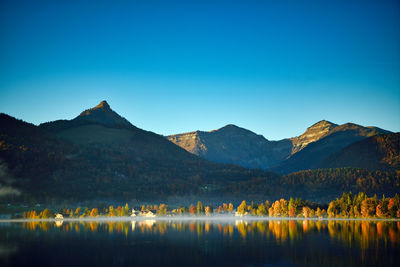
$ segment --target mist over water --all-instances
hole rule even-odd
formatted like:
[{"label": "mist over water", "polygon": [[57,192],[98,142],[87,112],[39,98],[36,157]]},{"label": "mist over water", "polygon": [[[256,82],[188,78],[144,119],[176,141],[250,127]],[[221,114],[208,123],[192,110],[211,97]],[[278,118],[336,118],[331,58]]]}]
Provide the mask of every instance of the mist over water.
[{"label": "mist over water", "polygon": [[212,218],[203,217],[195,218],[189,216],[180,218],[142,218],[115,220],[101,219],[97,220],[31,221],[0,223],[0,266],[7,266],[61,266],[72,266],[78,263],[83,266],[396,266],[400,261],[400,221],[331,220],[327,221],[311,220],[262,220],[233,217],[229,219],[217,216]]}]

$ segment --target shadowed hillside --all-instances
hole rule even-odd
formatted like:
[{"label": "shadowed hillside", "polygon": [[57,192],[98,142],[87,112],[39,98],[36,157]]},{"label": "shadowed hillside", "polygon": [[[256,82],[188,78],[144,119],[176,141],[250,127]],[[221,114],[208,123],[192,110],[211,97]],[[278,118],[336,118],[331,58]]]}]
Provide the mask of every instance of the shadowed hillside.
[{"label": "shadowed hillside", "polygon": [[[4,114],[0,115],[0,156],[17,181],[16,185],[22,190],[22,198],[38,198],[43,200],[57,198],[72,201],[88,199],[108,199],[112,198],[133,199],[143,199],[164,198],[171,195],[202,194],[213,194],[218,190],[222,190],[228,183],[260,177],[268,178],[275,175],[265,172],[248,170],[238,166],[217,164],[200,158],[178,147],[161,136],[127,124],[103,102],[100,108],[94,108],[96,115],[94,119],[90,116],[84,120],[79,117],[70,121],[66,120],[46,123],[38,127],[24,122]],[[115,120],[109,120],[113,116]]]},{"label": "shadowed hillside", "polygon": [[273,141],[269,141],[262,136],[240,127],[233,125],[228,125],[216,130],[208,132],[200,131],[168,136],[167,139],[192,153],[212,161],[224,163],[230,163],[239,165],[250,168],[257,168],[264,169],[274,165],[286,158],[290,153],[292,146],[290,140]]},{"label": "shadowed hillside", "polygon": [[[232,125],[228,125],[217,130],[208,132],[200,131],[167,136],[167,139],[194,154],[215,162],[228,163],[235,164],[250,168],[270,169],[277,172],[286,173],[300,170],[318,168],[323,160],[334,153],[339,151],[348,145],[374,135],[388,133],[390,132],[374,127],[365,127],[350,123],[339,125],[323,120],[307,128],[307,129],[302,135],[295,137],[278,141],[269,141],[262,136],[245,129]],[[339,165],[336,167],[343,167],[349,165]]]},{"label": "shadowed hillside", "polygon": [[[321,168],[324,161],[331,155],[351,144],[375,135],[381,133],[388,133],[388,131],[373,127],[365,127],[350,123],[337,126],[331,130],[329,134],[319,140],[310,143],[304,148],[270,170],[277,171],[283,173],[290,173],[296,171]],[[342,161],[343,165],[338,165],[335,167],[342,167],[351,166],[351,164]]]},{"label": "shadowed hillside", "polygon": [[321,166],[325,168],[332,168],[344,166],[351,167],[368,169],[391,170],[400,169],[400,133],[393,133],[395,134],[379,135],[373,136],[358,142],[351,144],[340,151],[330,156],[322,162]]},{"label": "shadowed hillside", "polygon": [[[381,172],[353,169],[332,169],[297,172],[289,175],[280,175],[260,170],[252,170],[233,165],[215,163],[201,158],[183,149],[157,134],[142,130],[132,125],[113,111],[105,101],[96,107],[87,111],[73,120],[63,120],[45,123],[39,126],[27,123],[4,114],[0,114],[0,155],[1,167],[10,178],[6,185],[0,180],[0,186],[5,185],[12,189],[6,198],[0,196],[1,201],[56,201],[77,202],[87,200],[163,200],[175,196],[182,197],[234,199],[238,198],[271,199],[294,196],[317,200],[333,197],[346,191],[390,194],[399,190],[399,174],[395,171]],[[275,142],[233,125],[229,125],[211,133],[195,132],[201,140],[208,140],[202,144],[210,147],[209,152],[216,157],[229,155],[229,151],[238,150],[236,154],[230,155],[231,159],[251,163],[251,155],[260,160],[255,163],[270,162],[291,153],[292,146],[289,139]],[[322,160],[325,152],[337,149],[338,145],[373,133],[374,129],[353,125],[336,126],[328,131],[335,131],[318,140],[307,145],[291,157],[308,153],[313,156],[305,159],[308,165],[316,159]],[[398,167],[398,135],[388,135],[365,140],[367,144],[378,144],[379,151],[390,151],[379,154],[382,161]],[[307,142],[317,137],[311,132],[320,127],[322,133],[332,126],[324,122],[321,126],[309,128],[301,142]],[[271,158],[263,157],[264,151],[274,151]],[[258,144],[257,154],[252,154],[253,144]],[[336,157],[339,165],[342,157],[339,153]],[[351,147],[345,149],[355,150]]]}]

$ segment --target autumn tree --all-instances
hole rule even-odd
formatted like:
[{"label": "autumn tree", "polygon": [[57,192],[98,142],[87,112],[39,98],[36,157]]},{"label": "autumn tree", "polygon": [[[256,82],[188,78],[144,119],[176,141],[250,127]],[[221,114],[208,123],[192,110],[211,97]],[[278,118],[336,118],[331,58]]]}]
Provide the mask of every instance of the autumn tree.
[{"label": "autumn tree", "polygon": [[274,215],[274,211],[273,207],[270,207],[268,210],[268,215],[269,217],[273,217]]},{"label": "autumn tree", "polygon": [[365,218],[367,218],[373,216],[376,212],[377,200],[374,196],[373,198],[368,198],[362,201],[361,204],[361,215]]},{"label": "autumn tree", "polygon": [[227,212],[228,210],[228,205],[225,203],[223,203],[222,208],[224,212]]},{"label": "autumn tree", "polygon": [[107,216],[112,217],[116,216],[116,213],[113,206],[111,204],[108,209],[109,211],[107,215]]},{"label": "autumn tree", "polygon": [[388,204],[388,212],[389,216],[393,218],[398,217],[398,213],[400,209],[400,199],[398,194],[397,193],[394,197],[389,199]]},{"label": "autumn tree", "polygon": [[122,207],[120,206],[118,206],[115,210],[115,215],[117,216],[121,216],[122,211]]},{"label": "autumn tree", "polygon": [[205,214],[207,215],[211,215],[213,211],[212,207],[210,206],[206,206],[205,209]]},{"label": "autumn tree", "polygon": [[93,208],[90,213],[90,217],[95,217],[99,216],[99,212],[97,208]]},{"label": "autumn tree", "polygon": [[81,211],[81,207],[77,207],[75,211],[75,216],[78,217],[80,216]]},{"label": "autumn tree", "polygon": [[234,211],[234,207],[232,203],[229,203],[228,210],[228,212],[233,212]]},{"label": "autumn tree", "polygon": [[246,214],[248,209],[247,204],[245,200],[243,200],[241,204],[237,207],[237,210],[238,214],[244,215]]},{"label": "autumn tree", "polygon": [[181,214],[185,214],[189,212],[189,209],[187,207],[183,206],[179,208],[178,209],[178,213]]},{"label": "autumn tree", "polygon": [[33,219],[37,219],[39,218],[37,214],[36,210],[31,210],[33,211],[28,211],[25,213],[24,211],[23,218]]},{"label": "autumn tree", "polygon": [[327,212],[328,213],[328,217],[330,218],[334,218],[338,213],[339,215],[339,204],[338,200],[336,200],[331,202],[330,201]]},{"label": "autumn tree", "polygon": [[129,215],[130,209],[130,208],[127,202],[125,206],[124,205],[124,210],[125,216]]},{"label": "autumn tree", "polygon": [[52,218],[54,217],[54,213],[50,210],[46,208],[46,209],[43,210],[39,215],[39,217],[43,219]]},{"label": "autumn tree", "polygon": [[270,207],[270,203],[269,200],[266,200],[264,203],[264,205],[267,211]]},{"label": "autumn tree", "polygon": [[273,208],[273,216],[288,216],[288,204],[287,200],[283,199],[278,200],[280,201],[277,200],[273,203],[271,207]]},{"label": "autumn tree", "polygon": [[353,213],[355,218],[361,217],[360,216],[360,211],[358,206],[354,206],[353,209]]},{"label": "autumn tree", "polygon": [[315,214],[318,218],[322,218],[323,214],[322,216],[322,210],[318,207],[315,213]]},{"label": "autumn tree", "polygon": [[290,198],[288,206],[288,216],[291,217],[295,217],[296,215],[296,210],[297,206],[293,198]]},{"label": "autumn tree", "polygon": [[267,210],[264,204],[262,202],[258,207],[256,213],[259,216],[265,216],[267,214]]},{"label": "autumn tree", "polygon": [[165,204],[161,204],[158,206],[158,210],[156,211],[158,215],[166,215],[168,210],[168,206]]},{"label": "autumn tree", "polygon": [[304,217],[305,218],[307,219],[310,215],[310,208],[306,206],[305,205],[302,209],[302,213]]},{"label": "autumn tree", "polygon": [[190,205],[189,212],[191,215],[195,215],[197,210],[196,206],[192,205]]},{"label": "autumn tree", "polygon": [[88,208],[86,206],[83,213],[81,216],[82,217],[86,217],[90,215],[90,212]]},{"label": "autumn tree", "polygon": [[202,202],[200,201],[198,201],[197,206],[197,214],[200,215],[198,214],[203,214],[204,212],[204,206]]}]

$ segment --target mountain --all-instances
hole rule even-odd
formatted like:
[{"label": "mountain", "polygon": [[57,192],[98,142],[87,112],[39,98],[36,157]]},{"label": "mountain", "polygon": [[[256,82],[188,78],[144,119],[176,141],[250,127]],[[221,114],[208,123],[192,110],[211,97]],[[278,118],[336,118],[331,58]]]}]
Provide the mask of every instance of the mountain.
[{"label": "mountain", "polygon": [[321,167],[325,168],[348,167],[378,170],[395,170],[400,168],[400,133],[392,133],[394,134],[376,135],[360,141],[351,144],[339,151],[331,155],[321,163]]},{"label": "mountain", "polygon": [[[293,154],[273,168],[271,170],[282,173],[289,173],[302,170],[323,168],[323,162],[331,155],[341,150],[351,144],[378,134],[386,134],[391,132],[374,127],[365,127],[351,123],[346,123],[346,124],[334,126],[325,134],[321,136],[322,138],[310,143],[301,150]],[[338,167],[345,167],[350,165],[346,164],[336,166]]]},{"label": "mountain", "polygon": [[304,148],[309,144],[313,142],[315,142],[326,136],[330,134],[334,128],[338,126],[338,125],[325,120],[322,120],[309,127],[303,134],[297,137],[290,138],[290,139],[292,143],[292,149],[290,155],[292,155],[298,152]]},{"label": "mountain", "polygon": [[202,131],[198,131],[181,134],[167,136],[167,139],[183,148],[189,152],[215,162],[236,164],[242,166],[250,168],[257,168],[264,169],[274,165],[287,157],[290,153],[292,147],[290,140],[273,141],[269,141],[262,136],[240,127],[230,124],[216,130],[208,132]]},{"label": "mountain", "polygon": [[[295,141],[289,139],[270,141],[245,129],[232,125],[210,132],[196,132],[174,137],[182,143],[193,144],[192,140],[197,139],[194,147],[202,148],[197,152],[253,166],[270,165],[276,162],[284,163],[303,155],[307,156],[299,166],[327,167],[328,163],[335,167],[349,164],[345,155],[350,154],[350,159],[364,157],[370,159],[355,166],[364,167],[378,160],[385,165],[381,171],[353,169],[339,169],[309,170],[282,175],[260,170],[252,170],[234,165],[215,163],[199,157],[172,143],[163,136],[137,128],[111,109],[107,102],[104,101],[95,107],[87,110],[72,120],[61,120],[45,123],[38,126],[19,120],[6,114],[0,114],[0,203],[19,202],[75,203],[88,200],[103,201],[171,201],[177,196],[184,199],[214,199],[228,201],[247,199],[261,200],[292,197],[301,197],[313,200],[328,200],[345,191],[391,194],[399,190],[399,174],[397,170],[399,161],[398,144],[398,135],[375,135],[383,130],[350,124],[336,125],[324,121],[311,127]],[[292,154],[295,149],[300,151]]]},{"label": "mountain", "polygon": [[137,128],[113,111],[105,101],[95,107],[87,110],[73,120],[61,120],[42,124],[38,126],[21,121],[5,114],[0,115],[0,160],[16,180],[15,185],[22,193],[19,199],[48,201],[55,199],[70,201],[80,201],[90,199],[121,199],[128,200],[141,199],[154,200],[179,195],[221,195],[229,184],[244,180],[260,179],[271,180],[278,176],[268,172],[244,169],[238,166],[217,164],[198,157],[173,144],[160,135]]},{"label": "mountain", "polygon": [[76,121],[80,121],[95,122],[100,123],[104,125],[111,126],[130,127],[133,125],[129,121],[122,117],[110,108],[109,104],[104,100],[94,107],[86,110],[82,112],[79,116],[74,119]]},{"label": "mountain", "polygon": [[[181,134],[167,136],[167,139],[194,154],[209,160],[217,162],[235,164],[250,168],[269,169],[276,172],[287,173],[307,169],[314,169],[319,167],[323,160],[333,153],[337,152],[350,144],[378,134],[385,134],[390,132],[374,127],[365,127],[350,123],[338,125],[328,121],[322,120],[309,127],[302,135],[296,137],[275,141],[269,141],[262,136],[245,129],[232,125],[228,125],[217,130],[207,132],[199,131]],[[348,165],[338,166],[343,167]]]}]

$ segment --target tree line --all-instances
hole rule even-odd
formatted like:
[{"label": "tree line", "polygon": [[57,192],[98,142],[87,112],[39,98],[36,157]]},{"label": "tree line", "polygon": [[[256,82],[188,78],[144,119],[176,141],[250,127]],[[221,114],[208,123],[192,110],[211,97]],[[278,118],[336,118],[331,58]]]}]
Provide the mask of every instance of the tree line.
[{"label": "tree line", "polygon": [[[398,194],[393,197],[389,198],[384,195],[379,199],[375,194],[372,197],[363,192],[356,194],[349,193],[345,193],[340,197],[330,202],[326,210],[323,205],[313,204],[298,198],[291,198],[287,200],[283,198],[271,203],[267,200],[259,203],[255,202],[247,203],[244,199],[236,209],[232,203],[224,203],[215,208],[211,205],[204,205],[202,201],[198,201],[197,205],[181,206],[171,209],[166,204],[162,203],[158,205],[143,205],[133,209],[139,211],[146,212],[150,211],[159,216],[172,215],[201,215],[233,214],[240,216],[250,215],[255,216],[284,217],[321,218],[325,217],[332,218],[400,218],[400,198]],[[35,219],[39,219],[54,218],[56,213],[62,214],[66,218],[76,218],[106,216],[107,217],[116,217],[131,216],[132,210],[127,203],[125,206],[112,206],[101,208],[78,207],[74,209],[70,208],[64,208],[60,209],[56,212],[47,208],[39,212],[35,210],[27,211],[22,214],[22,218]]]}]

